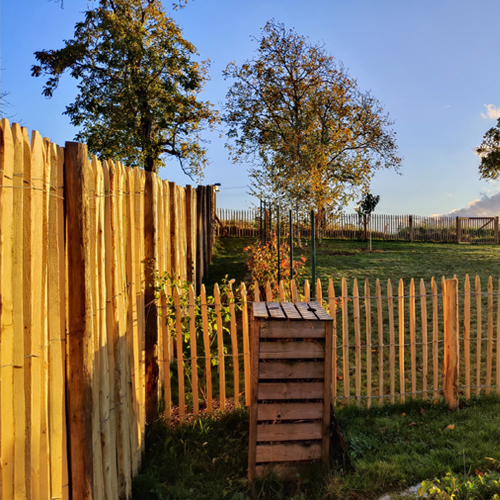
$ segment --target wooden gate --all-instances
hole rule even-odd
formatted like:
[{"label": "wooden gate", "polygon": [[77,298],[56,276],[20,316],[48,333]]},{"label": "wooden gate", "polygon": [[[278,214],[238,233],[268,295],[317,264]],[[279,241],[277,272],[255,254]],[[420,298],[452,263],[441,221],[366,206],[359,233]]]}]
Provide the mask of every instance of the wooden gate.
[{"label": "wooden gate", "polygon": [[250,415],[249,458],[248,478],[250,482],[272,471],[281,479],[291,479],[312,463],[321,462],[324,466],[328,466],[330,429],[331,376],[333,320],[318,302],[277,303],[273,302],[255,302],[253,306],[252,329],[252,373]]},{"label": "wooden gate", "polygon": [[498,217],[457,217],[457,242],[464,244],[499,244]]}]

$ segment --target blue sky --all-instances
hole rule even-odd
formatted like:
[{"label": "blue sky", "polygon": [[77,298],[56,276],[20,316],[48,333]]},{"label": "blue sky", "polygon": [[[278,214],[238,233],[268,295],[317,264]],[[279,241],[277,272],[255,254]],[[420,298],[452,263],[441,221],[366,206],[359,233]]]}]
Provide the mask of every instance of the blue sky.
[{"label": "blue sky", "polygon": [[[232,59],[239,64],[253,56],[256,46],[251,37],[258,36],[267,20],[274,18],[316,43],[322,43],[333,56],[343,62],[362,90],[370,90],[393,119],[403,163],[400,176],[391,171],[378,172],[372,184],[372,193],[382,195],[377,213],[443,214],[468,207],[472,214],[480,206],[482,211],[500,215],[500,185],[478,180],[478,159],[472,150],[479,145],[486,130],[495,125],[500,101],[500,39],[498,35],[500,4],[498,0],[314,0],[308,2],[292,0],[192,0],[184,10],[173,12],[168,1],[164,0],[166,8],[182,27],[186,38],[195,44],[202,59],[211,59],[211,78],[202,97],[221,107],[230,82],[223,80],[222,71]],[[63,39],[72,38],[74,25],[87,7],[87,1],[65,0],[63,10],[57,2],[45,0],[4,0],[1,5],[1,68],[2,90],[10,92],[8,98],[12,106],[7,112],[31,131],[35,129],[58,144],[73,139],[76,132],[62,112],[75,96],[75,84],[69,76],[62,81],[54,97],[48,100],[41,95],[42,79],[31,78],[30,71],[36,50],[61,48]],[[247,174],[245,165],[230,163],[223,139],[212,133],[209,155],[211,162],[205,173],[205,183],[222,183],[217,205],[226,208],[247,208],[254,200],[246,194]],[[190,182],[171,161],[159,175],[183,185]]]}]

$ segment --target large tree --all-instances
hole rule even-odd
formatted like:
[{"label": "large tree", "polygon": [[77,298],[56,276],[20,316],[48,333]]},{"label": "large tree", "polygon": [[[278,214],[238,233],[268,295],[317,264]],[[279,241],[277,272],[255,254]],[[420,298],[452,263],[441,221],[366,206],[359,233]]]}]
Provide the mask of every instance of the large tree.
[{"label": "large tree", "polygon": [[363,93],[341,64],[336,62],[322,46],[314,45],[291,29],[287,30],[283,24],[271,20],[263,28],[255,57],[238,66],[233,62],[226,67],[225,76],[235,80],[227,94],[224,119],[229,126],[228,143],[233,161],[251,161],[252,194],[295,206],[315,206],[320,210],[343,207],[349,201],[359,196],[360,191],[366,191],[375,170],[379,168],[399,168],[402,159],[398,158],[394,132],[390,128],[392,123],[377,100],[368,92]]},{"label": "large tree", "polygon": [[181,29],[165,14],[160,0],[99,0],[94,7],[85,12],[84,20],[76,24],[73,39],[65,41],[63,49],[35,52],[39,64],[32,66],[32,75],[48,77],[43,90],[44,96],[51,97],[56,89],[62,74],[67,70],[78,82],[78,93],[74,102],[68,105],[65,112],[75,126],[81,127],[76,139],[87,143],[90,152],[104,158],[121,160],[132,166],[142,166],[148,171],[154,171],[164,164],[164,159],[173,158],[179,161],[184,172],[192,177],[200,177],[207,160],[200,133],[203,129],[212,128],[218,119],[211,104],[197,99],[207,79],[207,64],[195,62],[196,48],[182,37]]},{"label": "large tree", "polygon": [[480,146],[475,150],[480,158],[480,164],[479,168],[480,178],[494,180],[500,178],[500,117],[496,125],[496,126],[488,130],[483,137],[483,140]]}]

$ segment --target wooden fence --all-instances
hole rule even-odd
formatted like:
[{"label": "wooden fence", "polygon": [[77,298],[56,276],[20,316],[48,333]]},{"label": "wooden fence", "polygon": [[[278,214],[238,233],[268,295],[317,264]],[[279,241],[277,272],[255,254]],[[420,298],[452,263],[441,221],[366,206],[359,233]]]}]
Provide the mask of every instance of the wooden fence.
[{"label": "wooden fence", "polygon": [[[454,360],[457,371],[456,388],[468,399],[474,394],[500,392],[500,282],[495,287],[491,276],[484,289],[478,276],[472,283],[467,275],[458,288],[453,278],[454,288],[446,294],[446,279],[405,283],[358,282],[348,284],[345,278],[335,290],[332,279],[324,289],[319,279],[316,285],[316,298],[334,318],[332,358],[332,399],[335,404],[379,405],[417,398],[435,400],[443,396],[450,377],[444,377],[445,359],[450,373],[449,359]],[[249,403],[250,371],[249,317],[250,309],[246,287],[243,283],[235,294],[229,286],[215,287],[214,297],[207,297],[203,286],[200,298],[195,296],[193,287],[187,294],[174,290],[175,301],[170,306],[173,321],[163,329],[163,346],[170,346],[164,355],[161,382],[165,389],[165,417],[184,417]],[[253,300],[277,301],[310,300],[311,290],[307,280],[300,292],[294,280],[288,288],[285,284],[274,290],[268,283],[266,289],[253,294]],[[457,304],[458,311],[446,312],[445,295],[449,304]],[[445,354],[451,345],[455,345],[455,357]],[[445,330],[449,338],[445,342]]]},{"label": "wooden fence", "polygon": [[[498,217],[425,217],[413,215],[395,215],[373,214],[370,223],[365,224],[365,220],[355,214],[328,214],[322,218],[317,214],[317,227],[322,237],[357,240],[370,236],[374,239],[394,241],[447,242],[499,244]],[[277,231],[277,209],[269,209],[261,214],[258,209],[246,210],[232,210],[218,208],[217,213],[220,223],[217,229],[217,234],[223,236],[257,236],[262,232]],[[294,211],[292,215],[294,236],[310,237],[310,221],[309,214],[298,213]],[[283,236],[289,235],[289,218],[288,211],[280,211],[280,231]]]},{"label": "wooden fence", "polygon": [[160,273],[170,273],[198,284],[209,263],[214,237],[215,196],[213,187],[182,188],[138,169],[128,169],[118,162],[89,160],[85,146],[70,142],[62,149],[33,131],[30,141],[27,130],[4,119],[1,124],[0,145],[0,449],[0,499],[80,499],[113,500],[130,497],[132,477],[138,470],[144,445],[147,398],[156,400],[158,370],[154,354],[148,366],[147,324],[149,337],[161,329],[159,316],[151,314],[147,285],[152,275],[148,263]]}]

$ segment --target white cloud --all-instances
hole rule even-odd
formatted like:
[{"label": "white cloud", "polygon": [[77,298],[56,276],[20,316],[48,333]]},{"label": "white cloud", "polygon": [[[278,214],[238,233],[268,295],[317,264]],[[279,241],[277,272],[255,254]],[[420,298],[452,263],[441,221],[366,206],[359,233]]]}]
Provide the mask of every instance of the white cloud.
[{"label": "white cloud", "polygon": [[490,195],[485,193],[481,194],[481,197],[472,201],[464,208],[452,210],[452,212],[446,216],[475,217],[488,217],[500,215],[500,192]]},{"label": "white cloud", "polygon": [[496,119],[500,118],[500,108],[498,108],[494,105],[492,104],[488,104],[484,106],[487,108],[487,114],[481,113],[482,118],[487,119]]}]

